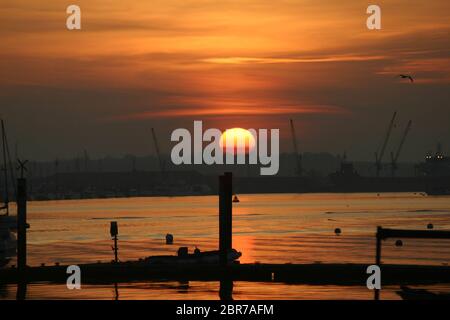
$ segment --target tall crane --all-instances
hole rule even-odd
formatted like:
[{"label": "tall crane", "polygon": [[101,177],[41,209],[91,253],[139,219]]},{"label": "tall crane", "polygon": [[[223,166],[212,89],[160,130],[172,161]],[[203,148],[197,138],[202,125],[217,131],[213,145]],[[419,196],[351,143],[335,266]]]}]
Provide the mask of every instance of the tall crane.
[{"label": "tall crane", "polygon": [[292,119],[290,119],[290,125],[292,137],[293,145],[294,150],[296,159],[297,172],[296,172],[298,176],[302,176],[303,172],[302,161],[302,156],[298,151],[298,146],[297,141],[294,124]]},{"label": "tall crane", "polygon": [[165,163],[161,156],[159,147],[156,135],[154,128],[151,128],[153,140],[154,144],[158,159],[160,169],[163,174],[165,171]]},{"label": "tall crane", "polygon": [[399,156],[407,136],[411,128],[412,122],[410,119],[403,134],[399,145],[395,154],[392,151],[391,154],[391,173],[394,178],[395,174],[395,173],[398,168],[397,163]]},{"label": "tall crane", "polygon": [[379,150],[380,151],[375,152],[375,157],[376,163],[375,161],[376,171],[376,175],[378,178],[382,169],[382,161],[385,151],[388,142],[392,131],[397,114],[397,112],[394,112],[392,118],[390,122],[387,130],[386,135]]}]

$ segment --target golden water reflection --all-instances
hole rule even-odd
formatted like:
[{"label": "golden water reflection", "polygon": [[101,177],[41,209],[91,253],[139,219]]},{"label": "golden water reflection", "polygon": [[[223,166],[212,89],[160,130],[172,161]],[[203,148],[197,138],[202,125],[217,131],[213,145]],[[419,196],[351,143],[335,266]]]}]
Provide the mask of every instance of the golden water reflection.
[{"label": "golden water reflection", "polygon": [[[322,263],[341,262],[373,264],[375,257],[375,236],[376,226],[416,229],[424,229],[431,222],[436,230],[450,230],[450,197],[427,197],[412,193],[388,193],[382,194],[281,194],[239,195],[241,202],[233,206],[233,247],[242,252],[241,263]],[[58,262],[62,264],[76,264],[100,261],[109,261],[113,258],[109,233],[110,221],[119,221],[119,257],[122,261],[160,254],[175,254],[178,246],[187,246],[192,250],[196,246],[202,250],[212,250],[218,248],[218,196],[201,196],[197,197],[167,197],[30,202],[29,213],[28,252],[30,265],[51,264]],[[361,287],[321,286],[288,285],[276,283],[235,282],[233,292],[234,299],[270,299],[287,298],[300,299],[371,298],[372,294],[365,287]],[[219,284],[215,282],[190,282],[188,286],[175,283],[144,282],[140,283],[118,284],[119,299],[218,299]],[[383,263],[448,265],[450,259],[449,241],[403,239],[403,247],[395,247],[395,238],[383,243]],[[115,286],[85,286],[85,290],[68,293],[64,286],[44,284],[34,284],[28,287],[27,298],[115,298],[111,293]],[[164,237],[167,232],[174,234],[174,245],[165,245]],[[397,298],[394,288],[381,293],[384,298]],[[335,235],[333,230],[338,227],[342,229],[341,235]],[[8,286],[6,292],[15,292],[14,288]]]}]

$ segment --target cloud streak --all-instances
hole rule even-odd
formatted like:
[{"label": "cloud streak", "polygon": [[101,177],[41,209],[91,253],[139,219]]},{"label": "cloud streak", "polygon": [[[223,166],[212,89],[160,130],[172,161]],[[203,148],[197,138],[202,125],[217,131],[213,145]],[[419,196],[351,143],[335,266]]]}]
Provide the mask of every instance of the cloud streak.
[{"label": "cloud streak", "polygon": [[260,58],[258,57],[219,57],[209,58],[202,60],[203,62],[221,64],[267,64],[290,63],[309,63],[332,62],[355,62],[362,61],[381,60],[387,57],[382,55],[372,56],[361,56],[347,55],[345,56],[314,57],[296,58],[287,58],[265,57]]},{"label": "cloud streak", "polygon": [[295,105],[288,106],[284,105],[274,106],[242,106],[238,107],[234,106],[228,106],[231,104],[225,101],[221,103],[217,102],[215,103],[222,104],[222,108],[214,108],[214,103],[209,100],[210,108],[200,107],[193,107],[171,108],[167,110],[159,110],[128,114],[105,118],[108,120],[138,120],[160,118],[169,118],[173,117],[177,118],[182,117],[206,117],[229,116],[269,116],[274,115],[278,116],[287,115],[317,114],[328,115],[332,114],[336,115],[341,114],[348,114],[348,111],[341,107],[333,106],[313,105],[315,106]]}]

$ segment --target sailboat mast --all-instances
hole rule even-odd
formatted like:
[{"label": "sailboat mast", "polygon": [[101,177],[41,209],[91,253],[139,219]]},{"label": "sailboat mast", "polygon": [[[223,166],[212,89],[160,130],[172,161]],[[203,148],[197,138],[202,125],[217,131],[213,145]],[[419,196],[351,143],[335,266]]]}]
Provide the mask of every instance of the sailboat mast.
[{"label": "sailboat mast", "polygon": [[3,169],[2,167],[4,174],[4,204],[2,208],[6,210],[6,215],[9,215],[9,197],[8,182],[7,163],[6,136],[5,132],[5,128],[3,118],[1,121],[2,139],[3,159]]}]

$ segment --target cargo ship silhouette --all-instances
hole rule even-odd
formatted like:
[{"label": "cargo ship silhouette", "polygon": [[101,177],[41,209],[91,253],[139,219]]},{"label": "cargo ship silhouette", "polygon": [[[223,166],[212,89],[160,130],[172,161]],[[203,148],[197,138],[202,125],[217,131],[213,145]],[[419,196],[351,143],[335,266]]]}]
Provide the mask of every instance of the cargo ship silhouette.
[{"label": "cargo ship silhouette", "polygon": [[333,191],[338,192],[423,192],[429,195],[450,195],[450,158],[444,155],[439,145],[435,155],[427,154],[424,161],[415,166],[415,175],[406,177],[386,176],[379,176],[371,177],[361,176],[356,170],[352,162],[343,159],[339,170],[329,175],[333,187]]}]

